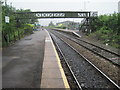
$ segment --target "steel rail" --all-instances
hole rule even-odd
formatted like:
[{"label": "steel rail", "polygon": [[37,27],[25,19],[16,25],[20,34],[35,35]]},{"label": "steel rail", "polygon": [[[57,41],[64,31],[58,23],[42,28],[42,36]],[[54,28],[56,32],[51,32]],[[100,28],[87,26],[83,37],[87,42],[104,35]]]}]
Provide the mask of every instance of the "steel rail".
[{"label": "steel rail", "polygon": [[84,42],[94,46],[101,49],[106,51],[107,52],[112,53],[110,54],[114,54],[119,57],[120,57],[120,54],[117,53],[109,50],[110,49],[106,49],[104,48],[91,43],[80,39],[81,38],[75,38],[77,39]]},{"label": "steel rail", "polygon": [[110,78],[103,72],[96,66],[91,62],[90,63],[90,59],[89,61],[85,56],[80,53],[78,52],[80,51],[78,51],[73,47],[61,38],[59,36],[55,35],[56,36],[62,41],[68,45],[70,47],[82,57],[83,57],[84,61],[85,60],[92,66],[99,72],[108,80],[117,88],[120,89],[120,86],[118,85]]},{"label": "steel rail", "polygon": [[[85,48],[89,50],[90,51],[91,51],[96,54],[105,59],[111,62],[116,65],[120,66],[120,64],[112,61],[113,60],[109,60],[111,59],[106,57],[107,56],[104,56],[97,52],[89,48],[82,44],[81,44],[74,40],[65,35],[62,34],[62,33],[56,32],[58,33],[70,40],[78,44],[79,45],[80,45]],[[93,44],[93,46],[94,46],[103,50],[105,50],[103,48],[100,48],[100,47]],[[110,53],[112,52],[105,49],[107,52]],[[114,53],[113,53],[113,54],[117,55]],[[118,54],[117,56],[119,57]],[[86,41],[85,43],[87,43]],[[88,44],[89,44],[89,43],[88,42]],[[91,43],[91,45],[92,45],[92,44]]]},{"label": "steel rail", "polygon": [[72,70],[65,57],[58,44],[56,43],[55,42],[51,34],[50,34],[53,41],[55,45],[59,51],[63,58],[67,66],[73,77],[76,83],[79,88],[79,90],[83,90],[79,83]]},{"label": "steel rail", "polygon": [[[111,53],[116,55],[116,56],[120,57],[120,54],[112,51],[108,49],[106,49],[100,46],[98,46],[87,41],[81,39],[79,38],[81,37],[75,34],[77,33],[73,32],[61,31],[63,30],[59,31],[60,32],[61,32],[65,33],[63,32],[69,33],[73,33],[75,36],[80,37],[78,38],[74,37],[77,39],[84,42],[94,46],[104,50]],[[57,31],[54,29],[53,29],[53,30]],[[70,34],[68,34],[68,35],[69,35]]]}]

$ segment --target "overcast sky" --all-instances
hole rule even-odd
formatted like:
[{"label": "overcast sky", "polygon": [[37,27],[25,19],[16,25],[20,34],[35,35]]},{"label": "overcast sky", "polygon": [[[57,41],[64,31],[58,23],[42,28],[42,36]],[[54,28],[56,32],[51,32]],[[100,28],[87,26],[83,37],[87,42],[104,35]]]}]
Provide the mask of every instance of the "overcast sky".
[{"label": "overcast sky", "polygon": [[[98,11],[98,13],[99,15],[104,14],[108,14],[116,12],[118,12],[118,1],[120,0],[7,0],[7,2],[10,6],[10,3],[12,3],[12,6],[16,7],[18,9],[22,8],[23,9],[31,9],[33,11]],[[64,21],[64,19],[45,19],[40,19],[40,23],[44,25],[47,25],[51,20],[55,22],[62,21]],[[65,19],[66,20],[78,21],[78,22],[82,19]]]}]

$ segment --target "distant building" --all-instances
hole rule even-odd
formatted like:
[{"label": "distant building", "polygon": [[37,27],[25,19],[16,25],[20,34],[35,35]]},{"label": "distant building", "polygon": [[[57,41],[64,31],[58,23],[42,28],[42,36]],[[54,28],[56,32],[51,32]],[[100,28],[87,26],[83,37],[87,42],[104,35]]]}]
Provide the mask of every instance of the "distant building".
[{"label": "distant building", "polygon": [[120,13],[120,0],[118,3],[118,13]]},{"label": "distant building", "polygon": [[77,22],[69,21],[66,21],[62,22],[56,23],[56,26],[61,26],[61,25],[67,28],[67,29],[74,30],[78,30],[79,28],[79,23]]},{"label": "distant building", "polygon": [[53,22],[51,21],[48,26],[52,27],[55,26]]}]

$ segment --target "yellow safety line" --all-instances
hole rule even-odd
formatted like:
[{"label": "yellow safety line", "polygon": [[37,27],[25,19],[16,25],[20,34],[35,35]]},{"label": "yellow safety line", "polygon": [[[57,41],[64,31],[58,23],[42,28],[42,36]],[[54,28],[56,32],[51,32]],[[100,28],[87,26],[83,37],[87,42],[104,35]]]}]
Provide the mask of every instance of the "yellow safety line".
[{"label": "yellow safety line", "polygon": [[67,80],[62,67],[60,61],[59,57],[58,56],[57,52],[53,44],[54,51],[55,51],[58,62],[58,63],[61,73],[64,83],[64,84],[66,88],[70,88],[68,84]]},{"label": "yellow safety line", "polygon": [[47,30],[47,32],[49,36],[54,50],[57,58],[59,67],[61,74],[64,84],[65,88],[70,88],[67,80],[62,67],[60,61],[60,59],[54,45],[52,40],[48,32]]}]

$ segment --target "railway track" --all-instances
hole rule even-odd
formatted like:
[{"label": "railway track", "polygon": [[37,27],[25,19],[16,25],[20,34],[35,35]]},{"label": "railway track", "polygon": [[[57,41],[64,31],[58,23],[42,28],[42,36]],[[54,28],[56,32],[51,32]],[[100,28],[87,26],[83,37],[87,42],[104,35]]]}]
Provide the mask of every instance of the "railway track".
[{"label": "railway track", "polygon": [[116,65],[120,66],[120,55],[117,53],[109,50],[101,47],[93,44],[89,42],[83,40],[79,38],[74,36],[75,35],[67,34],[66,36],[66,33],[62,32],[55,31],[58,33],[70,40],[71,40],[85,48],[89,50],[103,58],[104,58],[109,61]]},{"label": "railway track", "polygon": [[[70,73],[74,80],[73,82],[75,82],[73,83],[77,85],[73,85],[75,86],[70,88],[72,89],[76,89],[74,88],[81,90],[82,90],[82,88],[79,83],[74,74],[71,68],[66,59],[64,54],[62,52],[58,44],[54,41],[53,36],[52,38],[53,42],[57,50],[58,54],[60,54],[61,58],[62,56],[62,61],[63,59],[65,63],[70,72]],[[67,70],[66,72],[68,72]],[[52,35],[51,34],[51,36],[52,36]]]},{"label": "railway track", "polygon": [[67,64],[70,70],[73,75],[80,90],[83,90],[87,88],[88,89],[90,89],[97,88],[95,89],[100,88],[106,89],[104,88],[116,89],[114,90],[120,89],[120,87],[115,83],[100,70],[93,64],[87,59],[82,55],[75,49],[69,44],[66,42],[56,34],[52,32],[50,32],[51,35],[53,39],[57,46],[58,49],[59,47],[59,50],[62,54],[65,59],[65,61]]}]

